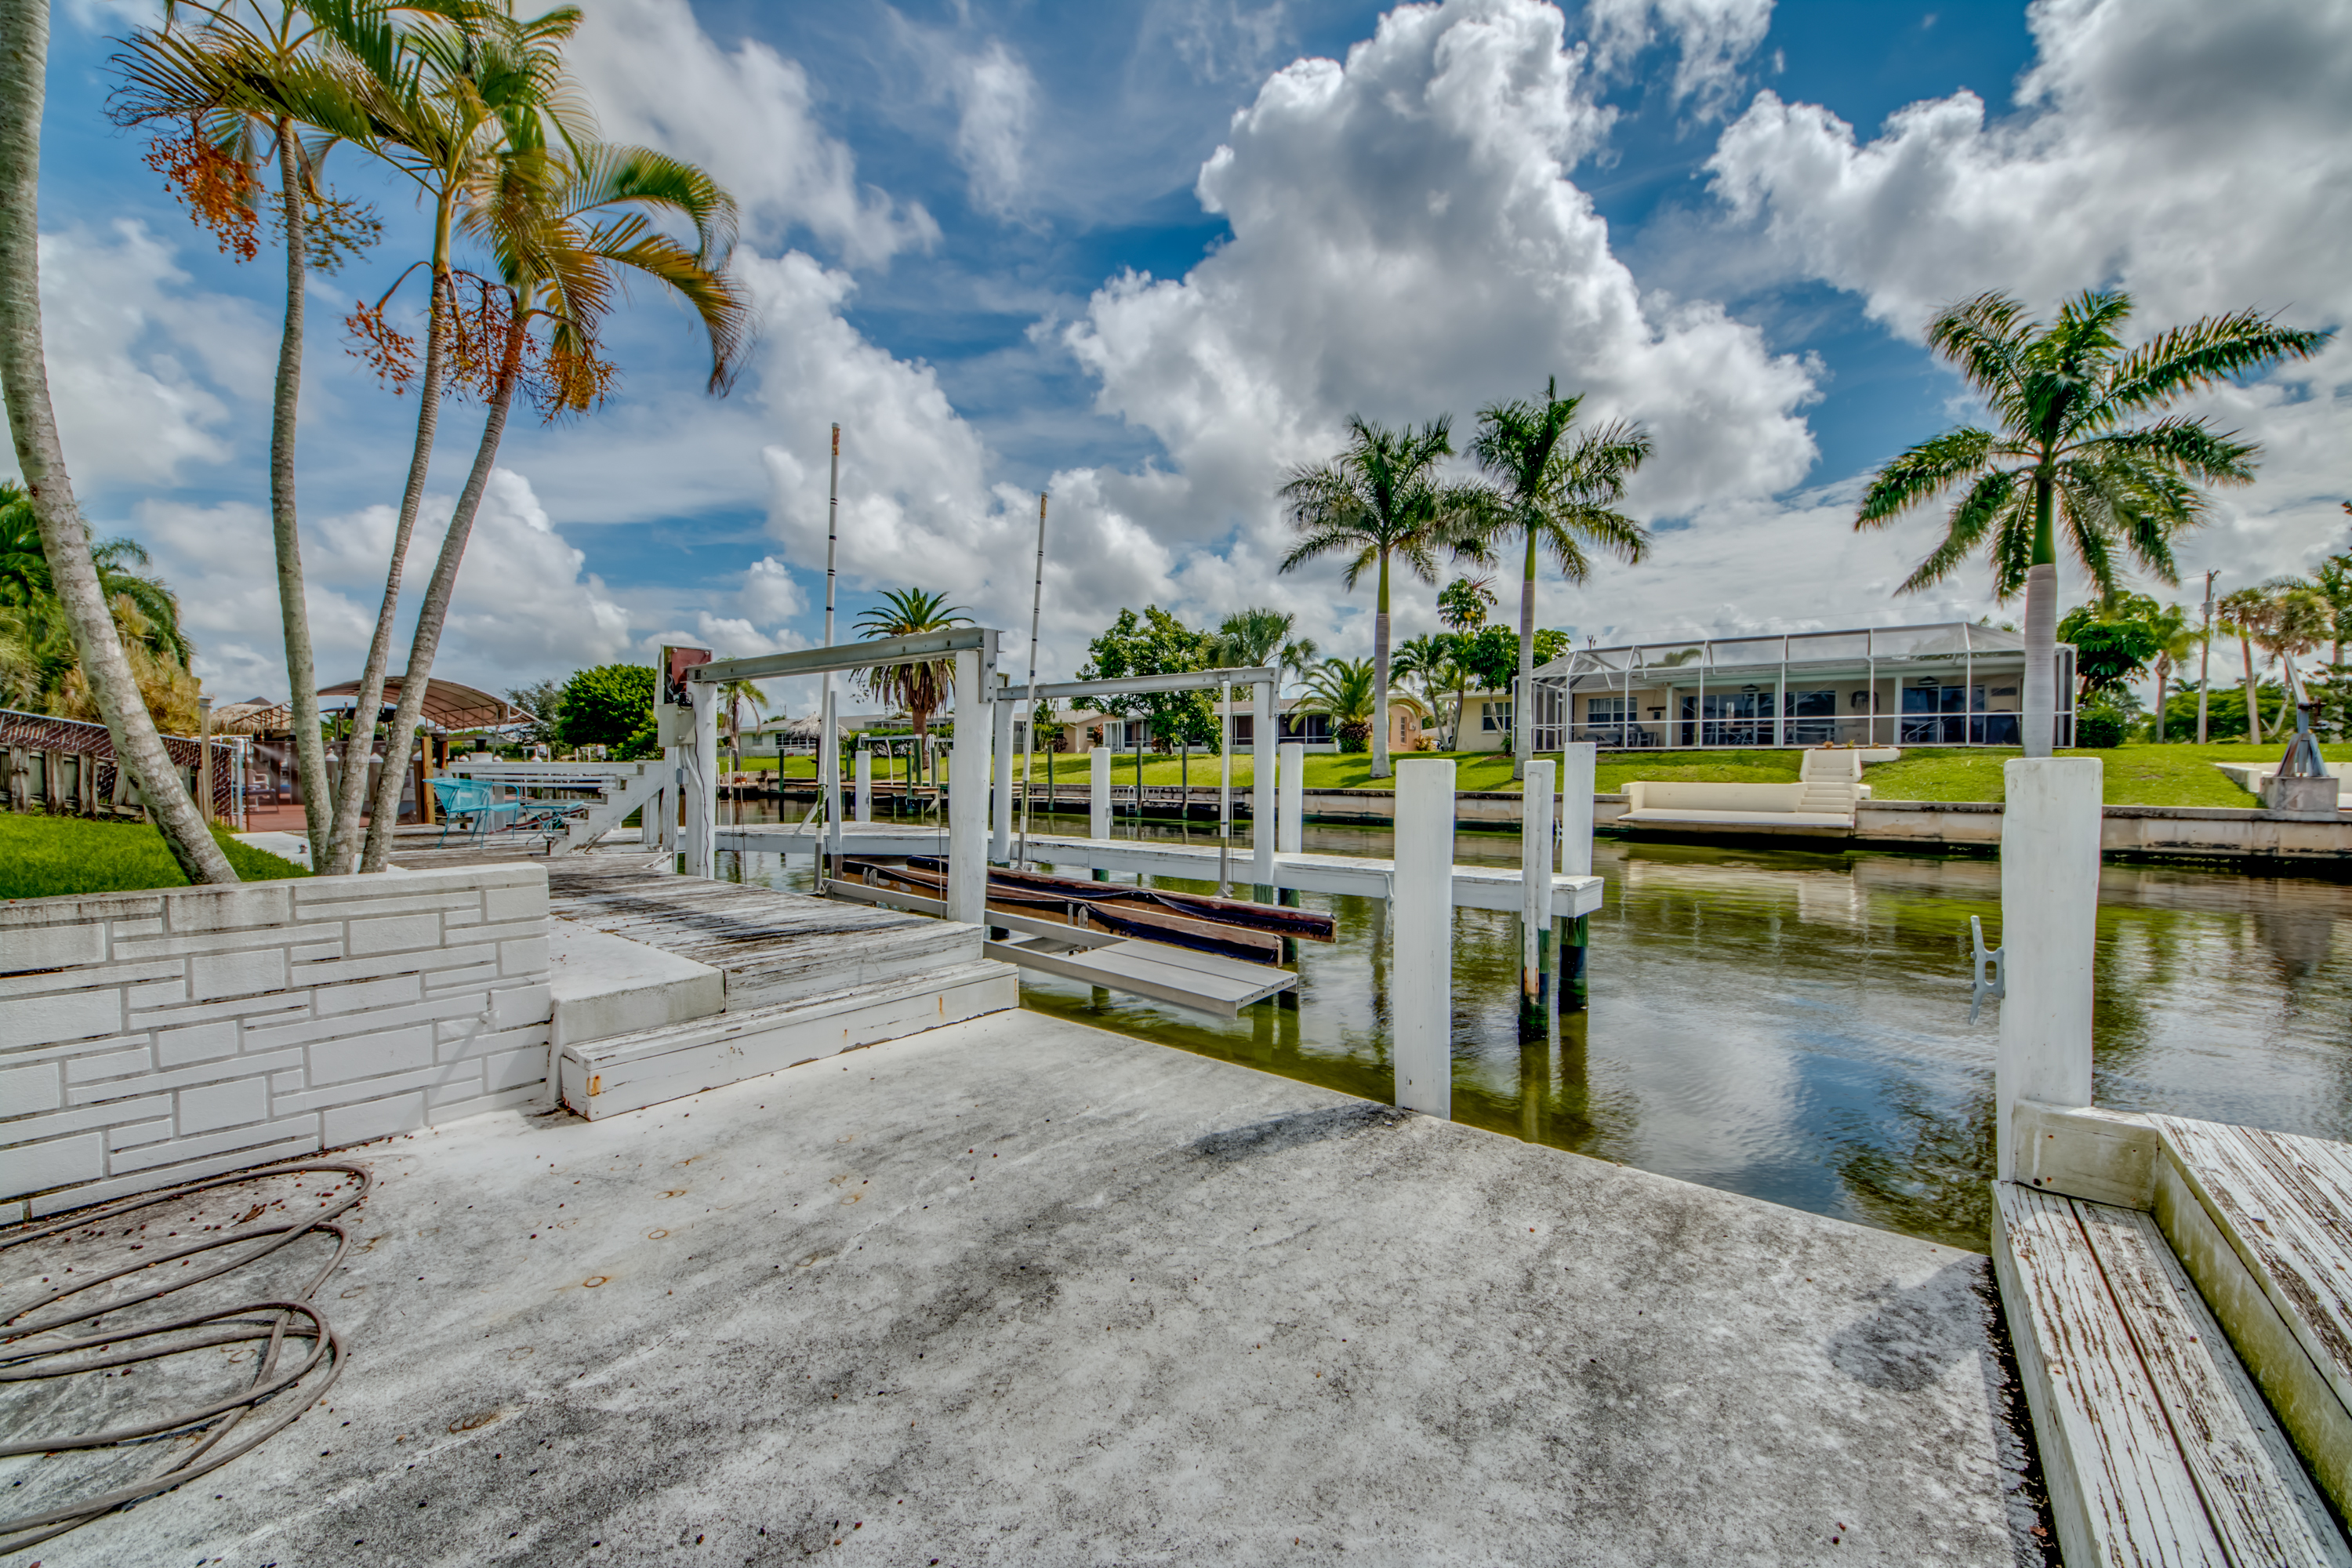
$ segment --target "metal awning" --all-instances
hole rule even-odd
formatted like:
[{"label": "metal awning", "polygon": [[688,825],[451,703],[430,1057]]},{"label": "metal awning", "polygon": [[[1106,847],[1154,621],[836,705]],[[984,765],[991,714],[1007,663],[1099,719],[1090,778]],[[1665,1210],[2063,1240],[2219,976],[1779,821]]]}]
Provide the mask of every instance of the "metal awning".
[{"label": "metal awning", "polygon": [[[426,722],[446,731],[496,727],[532,721],[531,714],[486,691],[437,678],[429,678],[421,712]],[[359,693],[361,682],[354,680],[319,689],[322,706],[350,708]],[[402,676],[386,676],[382,697],[387,708],[398,700],[403,686]],[[345,699],[339,704],[332,699]]]}]

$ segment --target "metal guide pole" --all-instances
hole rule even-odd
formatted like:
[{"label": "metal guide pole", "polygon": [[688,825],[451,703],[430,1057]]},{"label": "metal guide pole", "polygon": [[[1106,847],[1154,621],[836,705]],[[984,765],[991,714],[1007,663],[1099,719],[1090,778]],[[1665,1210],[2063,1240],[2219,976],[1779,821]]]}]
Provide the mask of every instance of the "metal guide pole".
[{"label": "metal guide pole", "polygon": [[[1038,506],[1038,531],[1033,593],[1033,616],[1028,654],[1026,743],[1023,774],[1021,842],[1017,863],[1024,867],[1028,864],[1027,847],[1032,812],[1030,784],[1038,748],[1036,680],[1037,651],[1042,598],[1042,583],[1045,537],[1047,493],[1040,491]],[[1049,793],[1049,812],[1053,803]]]},{"label": "metal guide pole", "polygon": [[[838,856],[841,848],[839,759],[832,671],[822,674],[819,750],[820,794],[826,816],[826,852],[820,856],[819,885],[830,877],[833,858]],[[836,421],[831,427],[824,643],[828,648],[835,645],[835,628],[838,491],[841,426]]]},{"label": "metal guide pole", "polygon": [[1221,681],[1219,688],[1219,707],[1221,775],[1220,781],[1219,897],[1231,898],[1230,858],[1232,815],[1231,784],[1231,761],[1233,731],[1229,682]]}]

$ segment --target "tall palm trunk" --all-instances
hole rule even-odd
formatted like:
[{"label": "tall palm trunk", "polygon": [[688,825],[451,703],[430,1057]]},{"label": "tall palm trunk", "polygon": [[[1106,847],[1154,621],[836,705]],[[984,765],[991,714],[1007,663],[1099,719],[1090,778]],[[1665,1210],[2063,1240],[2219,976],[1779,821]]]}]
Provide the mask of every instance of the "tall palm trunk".
[{"label": "tall palm trunk", "polygon": [[2242,633],[2240,637],[2244,675],[2245,703],[2247,713],[2249,742],[2258,744],[2263,738],[2258,705],[2258,685],[2256,667],[2252,658],[2251,638]]},{"label": "tall palm trunk", "polygon": [[447,318],[456,307],[446,266],[452,216],[446,201],[437,216],[425,368],[420,384],[420,405],[413,455],[387,571],[385,589],[361,683],[352,729],[345,746],[342,775],[339,782],[328,868],[340,875],[355,868],[361,847],[361,816],[366,795],[368,764],[381,704],[405,559],[424,494],[436,432],[448,331]]},{"label": "tall palm trunk", "polygon": [[2057,589],[2053,527],[2054,482],[2047,468],[2036,476],[2037,525],[2033,557],[2027,574],[2026,595],[2022,750],[2027,758],[2049,758],[2054,748],[2056,700],[2054,655]]},{"label": "tall palm trunk", "polygon": [[1532,526],[1527,530],[1525,563],[1520,596],[1520,626],[1517,687],[1513,698],[1513,780],[1524,780],[1526,764],[1532,753],[1531,702],[1534,659],[1534,622],[1538,562],[1538,537]]},{"label": "tall palm trunk", "polygon": [[15,453],[36,518],[53,582],[87,680],[108,727],[118,763],[135,783],[167,846],[191,883],[233,883],[239,879],[184,789],[137,687],[92,561],[88,532],[73,496],[47,381],[37,258],[39,147],[48,26],[48,0],[0,0],[0,395],[5,398]]},{"label": "tall palm trunk", "polygon": [[1384,550],[1380,556],[1374,636],[1375,647],[1375,710],[1372,716],[1373,749],[1370,777],[1376,780],[1391,776],[1389,739],[1390,638],[1390,574],[1388,555]]},{"label": "tall palm trunk", "polygon": [[325,866],[331,824],[313,650],[309,625],[298,524],[295,476],[296,436],[305,322],[305,237],[295,131],[290,120],[280,119],[277,129],[287,254],[287,296],[275,391],[270,470],[273,533],[299,784],[302,795],[312,867]]},{"label": "tall palm trunk", "polygon": [[2170,663],[2168,656],[2158,660],[2157,670],[2157,693],[2156,714],[2153,739],[2158,744],[2166,741],[2166,702]]},{"label": "tall palm trunk", "polygon": [[519,375],[527,320],[519,306],[509,326],[498,378],[475,460],[449,524],[422,605],[385,752],[385,761],[375,789],[361,870],[372,873],[385,869],[396,826],[400,798],[438,643],[470,532],[496,459]]}]

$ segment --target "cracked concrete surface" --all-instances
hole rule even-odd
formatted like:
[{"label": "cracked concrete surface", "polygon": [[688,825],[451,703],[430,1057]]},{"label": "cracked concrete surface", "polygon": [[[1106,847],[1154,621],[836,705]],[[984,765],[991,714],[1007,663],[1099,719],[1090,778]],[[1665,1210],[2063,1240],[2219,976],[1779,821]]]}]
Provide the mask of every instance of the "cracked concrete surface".
[{"label": "cracked concrete surface", "polygon": [[784,1563],[824,1554],[897,1564],[1280,1562],[1649,1563],[2002,1563],[2037,1559],[1981,1258],[1479,1131],[1037,1015],[1012,1011],[603,1121],[500,1113],[352,1151],[380,1183],[356,1216],[354,1254],[320,1292],[353,1352],[326,1405],[218,1474],[37,1549],[44,1563],[394,1564],[684,1562]]}]

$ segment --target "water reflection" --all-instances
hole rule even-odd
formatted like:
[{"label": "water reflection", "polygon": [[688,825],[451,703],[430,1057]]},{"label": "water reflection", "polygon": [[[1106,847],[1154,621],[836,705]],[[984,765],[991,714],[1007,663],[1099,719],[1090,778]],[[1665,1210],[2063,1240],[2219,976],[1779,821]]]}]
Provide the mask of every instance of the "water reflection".
[{"label": "water reflection", "polygon": [[[1991,860],[1602,844],[1595,851],[1608,897],[1591,923],[1590,1011],[1564,1016],[1558,1044],[1518,1038],[1516,924],[1500,912],[1459,910],[1455,923],[1454,1115],[1465,1123],[1841,1217],[1980,1249],[1986,1245],[1995,1016],[1969,1024],[1969,916],[1998,932],[2000,868]],[[2352,889],[2325,881],[2111,865],[2104,875],[2096,956],[2096,1093],[2100,1103],[2352,1138],[2352,984],[2336,934]],[[1302,945],[1300,990],[1227,1021],[1048,977],[1024,975],[1026,1005],[1375,1100],[1389,1100],[1385,910],[1378,901],[1307,895],[1304,903],[1335,915],[1337,942]],[[1384,856],[1384,830],[1310,826],[1309,849]],[[1463,861],[1515,863],[1516,837],[1464,833],[1456,843]],[[805,888],[804,868],[786,879],[772,856],[721,873]]]}]

